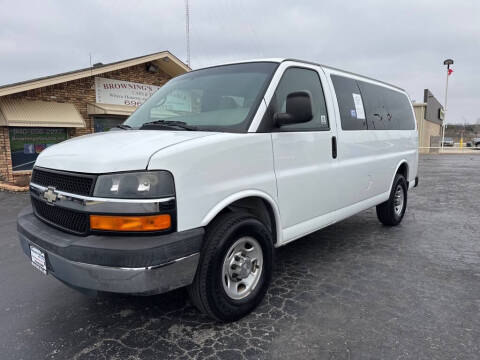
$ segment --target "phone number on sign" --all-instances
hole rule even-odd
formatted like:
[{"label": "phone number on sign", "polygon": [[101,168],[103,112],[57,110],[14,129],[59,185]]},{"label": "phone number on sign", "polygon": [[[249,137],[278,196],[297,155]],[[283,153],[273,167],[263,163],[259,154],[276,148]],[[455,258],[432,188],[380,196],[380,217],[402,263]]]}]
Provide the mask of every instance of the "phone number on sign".
[{"label": "phone number on sign", "polygon": [[128,106],[135,106],[137,107],[141,105],[142,103],[142,102],[135,100],[124,100],[124,104]]}]

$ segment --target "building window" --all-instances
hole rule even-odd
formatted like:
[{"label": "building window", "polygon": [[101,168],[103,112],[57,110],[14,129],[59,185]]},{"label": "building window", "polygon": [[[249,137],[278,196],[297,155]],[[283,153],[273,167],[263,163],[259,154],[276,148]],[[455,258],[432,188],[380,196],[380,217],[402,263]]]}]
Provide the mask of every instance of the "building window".
[{"label": "building window", "polygon": [[31,170],[39,153],[48,147],[67,139],[67,132],[65,128],[19,127],[10,127],[9,132],[11,155],[13,171],[26,170]]},{"label": "building window", "polygon": [[94,119],[94,132],[101,132],[108,131],[112,128],[123,123],[125,121],[126,117],[119,117],[109,116],[111,117],[103,116],[95,116]]}]

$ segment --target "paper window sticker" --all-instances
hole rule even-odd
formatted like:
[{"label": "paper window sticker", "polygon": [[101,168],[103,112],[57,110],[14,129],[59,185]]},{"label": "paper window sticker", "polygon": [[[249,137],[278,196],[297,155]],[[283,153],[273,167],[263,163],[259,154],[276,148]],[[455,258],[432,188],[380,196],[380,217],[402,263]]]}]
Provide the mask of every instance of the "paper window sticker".
[{"label": "paper window sticker", "polygon": [[326,125],[327,121],[326,122],[326,117],[325,115],[321,115],[320,120],[321,120],[321,124],[324,125]]},{"label": "paper window sticker", "polygon": [[365,119],[365,114],[362,99],[360,94],[358,94],[352,93],[353,98],[355,106],[356,116],[357,114],[357,119]]},{"label": "paper window sticker", "polygon": [[357,116],[356,112],[353,108],[351,111],[351,117],[356,118]]}]

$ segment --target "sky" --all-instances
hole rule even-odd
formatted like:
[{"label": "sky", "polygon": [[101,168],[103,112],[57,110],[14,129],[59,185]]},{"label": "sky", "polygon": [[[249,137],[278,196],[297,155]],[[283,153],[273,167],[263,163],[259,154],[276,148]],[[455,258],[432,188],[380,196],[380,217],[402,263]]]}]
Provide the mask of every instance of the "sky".
[{"label": "sky", "polygon": [[[220,63],[256,58],[282,57],[303,59],[336,67],[392,83],[405,89],[414,101],[423,102],[423,89],[429,88],[443,105],[445,98],[446,69],[442,61],[452,57],[454,73],[449,78],[447,123],[480,122],[480,0],[435,1],[425,0],[355,0],[347,1],[299,0],[293,1],[271,0],[190,0],[190,31],[191,67],[197,68]],[[164,50],[168,50],[182,60],[186,61],[185,0],[84,0],[80,1],[62,0],[0,0],[0,85],[87,67],[92,63],[116,61]]]}]

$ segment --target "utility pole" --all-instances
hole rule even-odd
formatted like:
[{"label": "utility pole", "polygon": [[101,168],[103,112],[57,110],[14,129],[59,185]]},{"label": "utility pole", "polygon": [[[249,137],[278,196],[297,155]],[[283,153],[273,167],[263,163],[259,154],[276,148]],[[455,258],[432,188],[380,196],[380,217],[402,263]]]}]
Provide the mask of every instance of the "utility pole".
[{"label": "utility pole", "polygon": [[448,86],[448,82],[451,71],[450,70],[450,66],[455,62],[451,59],[446,59],[443,64],[447,65],[446,84],[445,94],[444,113],[444,118],[442,122],[442,138],[441,147],[443,151],[444,145],[445,134],[446,124],[447,106]]},{"label": "utility pole", "polygon": [[189,8],[189,0],[185,0],[186,20],[186,40],[187,62],[188,67],[190,67],[190,39],[189,32],[190,24],[189,17],[190,19]]}]

